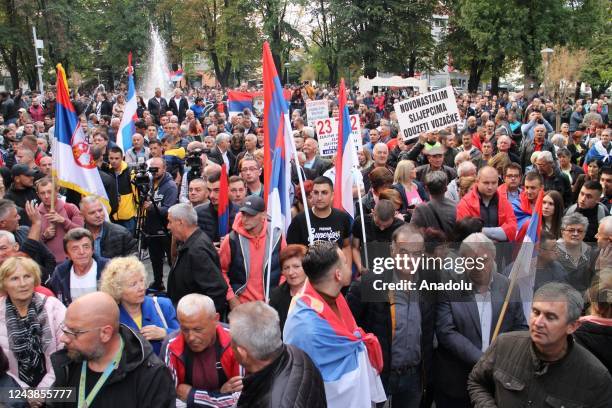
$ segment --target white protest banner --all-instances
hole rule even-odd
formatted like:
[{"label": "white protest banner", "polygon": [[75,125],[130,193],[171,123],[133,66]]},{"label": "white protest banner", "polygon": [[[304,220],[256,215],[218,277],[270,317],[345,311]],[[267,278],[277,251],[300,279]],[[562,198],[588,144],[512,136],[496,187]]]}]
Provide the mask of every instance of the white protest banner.
[{"label": "white protest banner", "polygon": [[[317,134],[319,147],[319,155],[322,157],[328,157],[336,154],[338,145],[338,126],[336,118],[328,118],[315,121],[315,130]],[[363,150],[363,145],[361,133],[361,127],[359,115],[350,115],[351,133],[355,145],[358,151]]]},{"label": "white protest banner", "polygon": [[454,93],[454,88],[450,86],[438,90],[396,103],[394,107],[404,140],[408,140],[418,137],[420,133],[433,131],[455,125],[461,123]]},{"label": "white protest banner", "polygon": [[327,100],[312,100],[306,102],[306,111],[308,126],[312,127],[317,120],[329,118],[329,106]]}]

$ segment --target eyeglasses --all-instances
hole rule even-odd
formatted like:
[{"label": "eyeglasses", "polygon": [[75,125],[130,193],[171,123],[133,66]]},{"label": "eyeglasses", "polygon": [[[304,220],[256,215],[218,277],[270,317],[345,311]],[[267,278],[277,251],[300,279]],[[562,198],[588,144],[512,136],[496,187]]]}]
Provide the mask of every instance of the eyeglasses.
[{"label": "eyeglasses", "polygon": [[70,329],[62,323],[60,326],[60,330],[67,336],[69,336],[73,338],[73,339],[77,339],[80,335],[96,330],[102,328],[100,327],[95,327],[90,329],[80,330],[74,330]]},{"label": "eyeglasses", "polygon": [[572,235],[577,234],[581,234],[585,233],[585,230],[581,229],[571,228],[567,228],[563,230],[566,232],[567,232]]}]

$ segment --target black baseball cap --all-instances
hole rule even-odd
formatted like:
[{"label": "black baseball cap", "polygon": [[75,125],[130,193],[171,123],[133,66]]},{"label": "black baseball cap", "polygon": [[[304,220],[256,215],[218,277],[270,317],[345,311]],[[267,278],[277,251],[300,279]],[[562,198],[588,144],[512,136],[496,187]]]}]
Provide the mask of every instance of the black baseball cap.
[{"label": "black baseball cap", "polygon": [[22,164],[16,164],[12,167],[11,172],[11,176],[14,177],[22,175],[25,175],[33,177],[36,173],[27,166],[28,165]]},{"label": "black baseball cap", "polygon": [[265,211],[265,204],[263,199],[257,195],[249,195],[246,199],[243,205],[239,210],[240,212],[244,212],[250,215],[256,215],[260,213]]}]

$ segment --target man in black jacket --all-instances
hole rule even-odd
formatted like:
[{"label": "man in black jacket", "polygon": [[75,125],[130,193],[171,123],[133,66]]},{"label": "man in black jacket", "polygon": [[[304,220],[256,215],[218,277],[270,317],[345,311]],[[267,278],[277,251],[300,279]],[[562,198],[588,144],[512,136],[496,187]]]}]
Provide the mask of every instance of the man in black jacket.
[{"label": "man in black jacket", "polygon": [[544,181],[544,190],[547,191],[553,190],[557,191],[562,195],[564,202],[564,207],[567,208],[572,204],[572,188],[569,178],[566,174],[561,172],[555,164],[553,156],[549,151],[542,151],[538,156],[535,164]]},{"label": "man in black jacket", "polygon": [[[380,291],[376,289],[379,281],[389,283],[401,280],[408,280],[415,283],[418,290],[423,280],[432,282],[436,280],[433,272],[422,270],[395,269],[383,271],[374,270],[363,276],[361,281],[354,281],[347,292],[347,301],[358,325],[366,332],[371,332],[377,336],[382,348],[384,364],[381,376],[387,396],[393,396],[393,401],[401,401],[402,406],[418,407],[432,377],[433,336],[435,320],[435,292],[414,290]],[[402,256],[402,254],[423,254],[425,249],[424,238],[418,229],[409,225],[402,225],[392,234],[391,257]]]},{"label": "man in black jacket", "polygon": [[94,253],[99,256],[107,258],[111,258],[123,256],[135,255],[137,251],[137,241],[127,229],[123,226],[105,221],[105,214],[103,206],[97,197],[93,196],[87,196],[82,199],[80,203],[80,208],[84,221],[85,228],[89,230],[94,237]]},{"label": "man in black jacket", "polygon": [[164,159],[160,158],[152,158],[149,163],[149,170],[153,175],[153,185],[152,190],[143,205],[146,211],[146,216],[143,229],[148,239],[147,240],[154,276],[154,281],[150,287],[156,290],[164,290],[163,279],[163,260],[165,253],[170,264],[170,238],[166,226],[168,222],[168,209],[178,201],[178,189],[173,179],[166,171],[166,165]]},{"label": "man in black jacket", "polygon": [[156,88],[154,97],[149,100],[147,106],[148,110],[155,119],[156,122],[159,126],[160,122],[160,117],[164,115],[168,109],[168,105],[166,99],[162,97],[160,88]]},{"label": "man in black jacket", "polygon": [[230,313],[230,330],[235,359],[250,373],[243,378],[243,387],[237,407],[302,408],[321,408],[327,406],[324,384],[320,373],[309,356],[298,348],[282,344],[278,313],[273,308],[260,301],[241,304]]},{"label": "man in black jacket", "polygon": [[[218,226],[219,219],[218,214],[218,210],[220,190],[220,172],[215,172],[208,177],[207,184],[209,192],[209,202],[200,206],[196,209],[198,221],[197,222],[199,227],[208,237],[213,242],[221,242],[221,236],[219,235]],[[237,214],[239,208],[230,201],[229,206],[229,227],[233,226],[236,214]]]},{"label": "man in black jacket", "polygon": [[227,284],[222,276],[218,254],[210,239],[205,233],[198,228],[197,221],[197,215],[190,203],[182,203],[172,206],[168,212],[168,228],[177,242],[179,242],[177,258],[168,276],[168,295],[175,305],[184,296],[190,293],[198,293],[206,295],[213,299],[218,313],[222,315],[226,309]]},{"label": "man in black jacket", "polygon": [[175,97],[169,100],[168,106],[170,110],[172,110],[173,114],[177,116],[180,124],[185,120],[186,112],[189,108],[189,104],[187,100],[188,99],[183,96],[183,92],[180,88],[176,88],[174,94],[175,92]]},{"label": "man in black jacket", "polygon": [[[61,341],[65,344],[65,348],[54,353],[51,358],[56,377],[53,387],[73,387],[77,400],[82,397],[87,406],[107,407],[119,404],[128,407],[168,408],[175,406],[175,392],[173,380],[165,365],[154,353],[151,345],[139,334],[119,323],[119,308],[111,296],[101,292],[95,292],[78,298],[68,307],[62,329]],[[77,406],[74,402],[52,403],[52,407],[70,407]],[[104,384],[96,391],[94,387],[96,377]],[[114,369],[107,373],[104,369],[115,363]]]}]

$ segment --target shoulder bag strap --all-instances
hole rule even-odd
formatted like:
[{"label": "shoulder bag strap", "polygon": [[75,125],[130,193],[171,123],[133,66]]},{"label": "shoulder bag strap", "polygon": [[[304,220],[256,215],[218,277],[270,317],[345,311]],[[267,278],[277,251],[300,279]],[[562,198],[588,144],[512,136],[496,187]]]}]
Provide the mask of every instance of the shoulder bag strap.
[{"label": "shoulder bag strap", "polygon": [[158,296],[153,296],[152,298],[154,302],[154,305],[159,317],[161,319],[165,329],[167,330],[168,329],[168,325],[164,315],[158,302],[157,297]]}]

